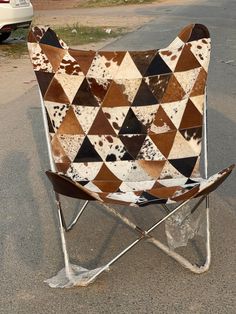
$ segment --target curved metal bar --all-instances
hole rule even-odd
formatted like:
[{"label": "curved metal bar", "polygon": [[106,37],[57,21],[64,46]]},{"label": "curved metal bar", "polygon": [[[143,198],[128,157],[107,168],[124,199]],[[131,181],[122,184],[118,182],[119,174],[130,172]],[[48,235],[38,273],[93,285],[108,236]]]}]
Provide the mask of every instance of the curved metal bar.
[{"label": "curved metal bar", "polygon": [[81,208],[76,216],[68,226],[67,228],[66,226],[66,230],[67,232],[73,229],[73,228],[82,214],[89,202],[90,201],[86,201],[83,205],[82,208]]}]

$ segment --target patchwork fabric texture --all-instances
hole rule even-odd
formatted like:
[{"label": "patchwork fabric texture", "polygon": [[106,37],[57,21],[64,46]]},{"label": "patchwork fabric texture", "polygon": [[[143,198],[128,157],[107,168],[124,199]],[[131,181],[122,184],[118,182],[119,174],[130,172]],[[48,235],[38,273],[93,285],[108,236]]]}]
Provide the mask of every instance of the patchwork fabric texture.
[{"label": "patchwork fabric texture", "polygon": [[50,28],[34,27],[29,34],[28,44],[29,52],[44,102],[47,116],[53,156],[58,173],[47,172],[55,190],[66,195],[86,199],[93,199],[103,202],[124,204],[132,206],[142,206],[152,203],[172,203],[209,193],[217,187],[230,173],[233,166],[227,168],[206,180],[201,177],[199,171],[202,137],[205,90],[210,54],[210,37],[206,27],[199,24],[192,24],[183,29],[176,39],[166,48],[157,50],[139,51],[86,51],[70,49]]}]

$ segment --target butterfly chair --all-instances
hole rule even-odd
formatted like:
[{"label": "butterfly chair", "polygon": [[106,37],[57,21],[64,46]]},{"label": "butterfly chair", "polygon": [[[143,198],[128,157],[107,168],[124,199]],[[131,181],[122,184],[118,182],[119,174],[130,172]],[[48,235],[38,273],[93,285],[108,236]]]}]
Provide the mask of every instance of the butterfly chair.
[{"label": "butterfly chair", "polygon": [[[176,39],[166,48],[157,50],[139,51],[86,51],[70,49],[50,28],[34,27],[29,34],[28,45],[33,67],[39,84],[43,116],[51,169],[46,173],[53,186],[58,209],[60,230],[65,267],[58,275],[47,281],[51,287],[70,287],[76,285],[86,286],[90,283],[128,251],[143,239],[147,239],[185,267],[196,273],[202,273],[210,267],[209,203],[208,194],[214,190],[223,182],[233,169],[233,165],[209,177],[207,171],[207,132],[205,95],[207,74],[210,55],[210,37],[206,27],[199,24],[192,24],[183,29]],[[90,201],[97,201],[107,210],[139,233],[139,237],[120,253],[105,265],[92,271],[70,263],[66,245],[65,232],[73,227]],[[195,208],[204,200],[206,204],[207,237],[206,242],[207,259],[204,266],[193,265],[183,257],[158,240],[153,238],[151,234],[154,229],[178,211],[193,198],[198,198]],[[152,204],[158,204],[169,211],[164,218],[153,224],[148,230],[144,230],[112,208],[112,204],[142,207]],[[59,194],[86,201],[73,222],[67,227],[59,198]],[[200,174],[200,158],[203,137],[204,179]],[[170,211],[170,205],[176,204],[175,208]]]}]

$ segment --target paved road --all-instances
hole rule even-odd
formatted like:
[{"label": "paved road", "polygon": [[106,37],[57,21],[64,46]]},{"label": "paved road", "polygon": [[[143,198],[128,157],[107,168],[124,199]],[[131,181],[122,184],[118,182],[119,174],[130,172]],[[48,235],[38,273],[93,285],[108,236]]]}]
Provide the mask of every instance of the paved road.
[{"label": "paved road", "polygon": [[[50,186],[43,172],[48,167],[48,162],[36,87],[32,88],[19,98],[0,106],[1,125],[0,158],[1,197],[0,212],[0,275],[0,314],[20,313],[25,314],[58,313],[180,313],[221,313],[234,314],[236,307],[236,247],[235,243],[236,235],[236,177],[234,173],[219,191],[214,193],[211,198],[212,246],[213,261],[210,271],[200,276],[194,275],[183,269],[172,260],[147,243],[138,246],[111,268],[111,272],[100,277],[93,286],[66,290],[52,290],[42,282],[62,267],[62,259],[58,232],[56,228],[57,220]],[[181,27],[190,22],[200,22],[208,25],[213,39],[213,49],[208,88],[209,112],[209,169],[211,173],[235,161],[236,151],[235,147],[236,121],[235,99],[236,57],[236,2],[232,0],[210,0],[194,5],[170,6],[148,9],[137,9],[135,14],[157,15],[153,22],[113,43],[111,48],[142,49],[165,45],[172,40]],[[92,204],[77,227],[67,236],[73,261],[80,261],[84,266],[93,267],[103,263],[135,237],[129,230],[105,214],[100,207]],[[156,209],[152,208],[143,210],[131,210],[130,215],[144,226],[149,225],[156,214]],[[77,206],[75,202],[69,203],[65,201],[65,205],[72,204],[72,210]],[[187,254],[194,258],[192,250],[188,249]],[[9,93],[15,92],[13,86]],[[103,226],[108,226],[105,232]]]}]

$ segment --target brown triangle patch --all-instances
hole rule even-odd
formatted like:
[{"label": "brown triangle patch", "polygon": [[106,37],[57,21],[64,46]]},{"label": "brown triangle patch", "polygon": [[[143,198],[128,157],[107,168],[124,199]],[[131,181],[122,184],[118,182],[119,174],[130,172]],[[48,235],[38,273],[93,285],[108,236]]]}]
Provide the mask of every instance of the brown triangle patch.
[{"label": "brown triangle patch", "polygon": [[57,164],[61,163],[70,164],[71,162],[67,155],[66,154],[60,143],[58,139],[55,134],[51,142],[52,147],[52,151],[54,160]]},{"label": "brown triangle patch", "polygon": [[84,134],[83,130],[79,122],[76,117],[72,107],[67,111],[67,112],[65,117],[62,122],[57,132],[59,134],[69,134],[73,135],[78,134]]},{"label": "brown triangle patch", "polygon": [[192,89],[192,91],[190,95],[190,97],[201,95],[203,95],[205,92],[206,82],[207,76],[207,72],[202,68],[200,71],[195,83]]},{"label": "brown triangle patch", "polygon": [[182,100],[185,95],[185,92],[178,81],[175,77],[176,76],[172,75],[169,81],[163,97],[162,98],[161,103],[166,103],[171,102],[178,101]]},{"label": "brown triangle patch", "polygon": [[117,181],[121,182],[121,180],[117,178],[105,164],[103,164],[98,173],[94,179],[96,181]]},{"label": "brown triangle patch", "polygon": [[191,100],[188,100],[182,119],[181,123],[180,124],[179,129],[183,129],[197,127],[202,125],[203,121],[203,117],[201,114],[194,105]]},{"label": "brown triangle patch", "polygon": [[148,82],[149,88],[152,92],[156,99],[157,99],[160,103],[162,99],[164,94],[165,94],[171,75],[169,74],[165,74],[167,75],[161,75],[150,77],[148,78]]},{"label": "brown triangle patch", "polygon": [[94,96],[96,97],[100,104],[101,104],[111,84],[111,80],[105,79],[107,80],[100,80],[102,79],[97,80],[94,78],[87,78],[87,80],[89,84],[91,90]]},{"label": "brown triangle patch", "polygon": [[84,80],[80,86],[72,102],[72,104],[76,105],[85,106],[97,107],[99,106],[98,102],[92,92],[88,82],[85,78]]},{"label": "brown triangle patch", "polygon": [[130,154],[135,159],[137,156],[143,144],[146,137],[146,135],[137,135],[133,134],[132,136],[128,135],[119,135],[119,137],[122,142],[125,146],[125,147]]},{"label": "brown triangle patch", "polygon": [[154,127],[151,126],[150,134],[149,135],[153,134],[154,133],[164,133],[172,131],[175,131],[176,129],[175,125],[172,122],[162,107],[163,106],[160,106],[157,111],[156,116],[153,122]]},{"label": "brown triangle patch", "polygon": [[182,41],[186,43],[186,41],[187,43],[191,35],[193,27],[194,27],[194,24],[189,24],[191,25],[186,26],[180,33],[178,36]]},{"label": "brown triangle patch", "polygon": [[46,95],[45,93],[44,100],[45,100],[62,103],[68,103],[66,104],[71,103],[70,102],[66,94],[65,93],[63,88],[56,78],[53,78],[49,87],[47,90]]},{"label": "brown triangle patch", "polygon": [[161,160],[156,161],[152,161],[140,160],[138,162],[141,167],[145,170],[145,172],[153,178],[157,179],[159,178],[166,161],[165,160],[159,161]]},{"label": "brown triangle patch", "polygon": [[177,131],[173,131],[173,132],[162,133],[158,134],[151,134],[149,135],[152,140],[156,146],[165,157],[168,158],[170,151],[173,145],[173,144],[176,134]]},{"label": "brown triangle patch", "polygon": [[27,42],[30,43],[37,43],[37,40],[32,29],[31,30],[28,35]]},{"label": "brown triangle patch", "polygon": [[186,44],[182,51],[176,66],[175,71],[175,72],[179,72],[191,70],[195,68],[201,67],[201,65],[198,61],[193,54],[190,49],[191,47],[191,43],[187,43],[189,44]]},{"label": "brown triangle patch", "polygon": [[119,189],[121,182],[122,181],[99,181],[93,180],[92,183],[96,185],[102,192],[107,192],[111,193],[115,192]]},{"label": "brown triangle patch", "polygon": [[91,65],[95,55],[95,52],[93,51],[86,51],[70,49],[68,51],[71,56],[77,61],[81,69],[84,74],[85,75],[86,75]]},{"label": "brown triangle patch", "polygon": [[69,163],[55,163],[56,167],[58,172],[62,172],[62,173],[66,174],[66,173],[69,168],[71,164],[71,162],[67,162]]},{"label": "brown triangle patch", "polygon": [[166,187],[156,188],[149,190],[149,192],[150,194],[162,199],[166,199],[170,198],[174,195],[176,191],[181,190],[183,190],[180,187],[176,186],[172,187]]},{"label": "brown triangle patch", "polygon": [[98,112],[97,116],[96,116],[92,125],[88,133],[88,135],[111,135],[116,136],[116,134],[114,130],[108,121],[103,111],[100,109]]},{"label": "brown triangle patch", "polygon": [[102,104],[102,107],[108,107],[125,106],[129,106],[129,103],[128,98],[124,93],[125,88],[121,85],[116,83],[113,81],[111,84],[105,97]]},{"label": "brown triangle patch", "polygon": [[46,93],[49,86],[55,74],[56,73],[52,73],[40,71],[35,71],[35,76],[36,74],[37,79],[40,89],[42,95],[44,98],[45,93]]},{"label": "brown triangle patch", "polygon": [[47,57],[52,66],[53,70],[56,72],[60,66],[60,64],[66,53],[64,49],[62,49],[55,47],[43,44],[40,44],[40,46],[43,51]]},{"label": "brown triangle patch", "polygon": [[144,76],[152,60],[156,53],[156,50],[152,50],[148,51],[131,51],[130,54],[131,57],[134,62],[140,73]]},{"label": "brown triangle patch", "polygon": [[101,51],[98,53],[100,56],[104,56],[106,58],[107,62],[105,65],[108,67],[109,67],[109,62],[111,61],[115,63],[119,66],[121,63],[126,53],[125,51],[118,51],[120,52],[113,51],[115,52],[109,51]]}]

